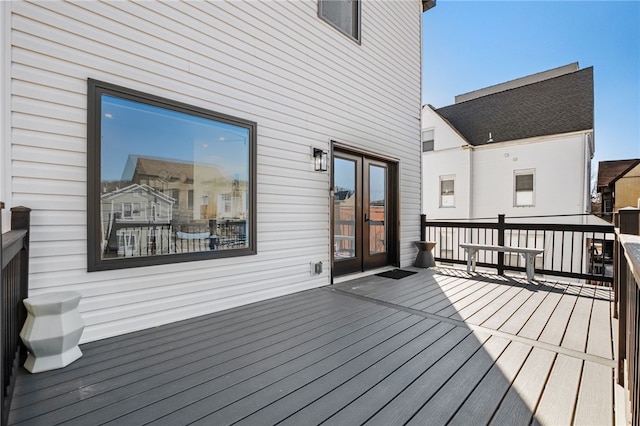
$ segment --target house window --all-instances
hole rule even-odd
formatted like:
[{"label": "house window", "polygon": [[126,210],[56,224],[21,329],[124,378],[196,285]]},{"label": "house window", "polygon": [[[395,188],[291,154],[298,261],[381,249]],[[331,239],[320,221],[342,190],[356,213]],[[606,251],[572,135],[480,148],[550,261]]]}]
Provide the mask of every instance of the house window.
[{"label": "house window", "polygon": [[168,190],[169,195],[174,199],[174,206],[177,208],[181,207],[180,206],[180,189],[174,189],[176,188]]},{"label": "house window", "polygon": [[432,129],[428,130],[422,131],[422,151],[424,152],[433,151],[434,149],[434,130]]},{"label": "house window", "polygon": [[360,0],[318,0],[318,16],[351,38],[356,41],[360,40]]},{"label": "house window", "polygon": [[517,207],[534,206],[534,179],[535,173],[531,170],[514,171],[514,205]]},{"label": "house window", "polygon": [[454,190],[455,182],[455,178],[451,176],[440,176],[440,207],[455,207],[455,194]]},{"label": "house window", "polygon": [[[88,80],[88,270],[92,271],[171,263],[252,254],[256,254],[256,123],[102,82]],[[237,242],[232,245],[219,245],[210,243],[222,238],[210,224],[222,217],[241,231],[242,235],[225,235]],[[216,206],[219,196],[230,193],[239,199],[230,211],[226,205]],[[179,201],[181,191],[187,191],[187,200]],[[203,201],[204,205],[194,206],[194,199]]]}]

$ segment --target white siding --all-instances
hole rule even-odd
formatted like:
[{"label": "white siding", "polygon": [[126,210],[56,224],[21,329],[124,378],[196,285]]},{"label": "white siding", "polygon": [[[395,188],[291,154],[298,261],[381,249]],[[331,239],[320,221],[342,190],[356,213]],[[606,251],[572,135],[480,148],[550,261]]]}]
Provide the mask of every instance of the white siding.
[{"label": "white siding", "polygon": [[[368,1],[362,3],[362,42],[359,46],[318,18],[316,1],[148,2],[14,2],[3,5],[3,22],[11,22],[11,133],[10,158],[2,158],[2,166],[13,171],[5,196],[14,204],[32,208],[30,294],[63,290],[79,290],[84,296],[80,308],[87,326],[81,341],[89,341],[199,315],[287,293],[329,284],[330,271],[311,277],[308,263],[319,261],[329,265],[329,174],[312,171],[310,145],[329,150],[330,139],[400,160],[401,200],[401,264],[411,263],[416,252],[411,243],[419,236],[420,190],[420,1]],[[86,104],[87,78],[97,79],[258,122],[258,255],[103,272],[86,273]]]},{"label": "white siding", "polygon": [[[479,147],[473,151],[473,210],[475,217],[495,217],[501,213],[508,217],[577,214],[585,213],[585,180],[584,134],[578,133],[507,143],[503,143]],[[525,207],[514,207],[514,172],[518,170],[535,170],[534,205]]]},{"label": "white siding", "polygon": [[[430,219],[463,219],[471,216],[470,205],[472,185],[471,178],[472,169],[471,160],[472,153],[471,149],[465,149],[468,145],[462,136],[458,133],[433,110],[428,105],[422,108],[422,125],[423,129],[434,128],[434,150],[422,153],[423,165],[423,193],[422,212]],[[440,207],[440,189],[439,184],[441,176],[455,176],[455,207]]]}]

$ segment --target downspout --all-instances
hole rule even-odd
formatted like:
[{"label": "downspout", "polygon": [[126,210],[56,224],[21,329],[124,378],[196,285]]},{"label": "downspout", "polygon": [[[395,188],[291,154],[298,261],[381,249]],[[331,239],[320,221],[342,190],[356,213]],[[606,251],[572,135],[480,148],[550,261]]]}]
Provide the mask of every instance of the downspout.
[{"label": "downspout", "polygon": [[[582,149],[583,159],[582,167],[583,179],[583,194],[581,202],[581,213],[586,213],[590,212],[587,203],[590,203],[591,197],[591,193],[590,182],[591,178],[590,173],[590,167],[587,167],[587,162],[591,162],[591,133],[585,133],[583,137]],[[587,216],[583,216],[584,217],[583,224],[588,222]]]},{"label": "downspout", "polygon": [[473,152],[474,148],[469,143],[467,146],[468,151],[469,171],[469,194],[468,217],[470,221],[473,217],[474,189],[473,181],[474,181],[473,177],[474,173],[473,160]]}]

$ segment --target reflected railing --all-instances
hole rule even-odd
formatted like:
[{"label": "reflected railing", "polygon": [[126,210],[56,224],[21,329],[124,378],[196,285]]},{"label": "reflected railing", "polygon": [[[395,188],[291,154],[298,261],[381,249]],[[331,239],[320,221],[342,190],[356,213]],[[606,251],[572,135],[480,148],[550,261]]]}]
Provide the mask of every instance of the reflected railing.
[{"label": "reflected railing", "polygon": [[120,223],[113,229],[109,238],[104,244],[104,258],[148,256],[168,254],[190,253],[241,248],[247,248],[246,220],[228,220],[220,222],[211,220],[200,223],[185,224],[129,223]]}]

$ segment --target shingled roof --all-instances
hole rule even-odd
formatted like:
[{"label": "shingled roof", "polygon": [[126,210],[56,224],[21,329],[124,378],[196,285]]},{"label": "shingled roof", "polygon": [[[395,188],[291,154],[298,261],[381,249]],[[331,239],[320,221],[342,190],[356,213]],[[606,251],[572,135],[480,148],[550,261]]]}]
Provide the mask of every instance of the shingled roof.
[{"label": "shingled roof", "polygon": [[623,160],[601,161],[598,165],[598,175],[597,184],[598,188],[608,186],[622,175],[626,173],[638,164],[640,163],[640,159],[627,159]]},{"label": "shingled roof", "polygon": [[594,129],[594,115],[593,67],[583,69],[552,78],[491,94],[437,109],[436,112],[451,123],[472,145],[483,145],[489,143],[489,132],[493,143],[549,135]]}]

